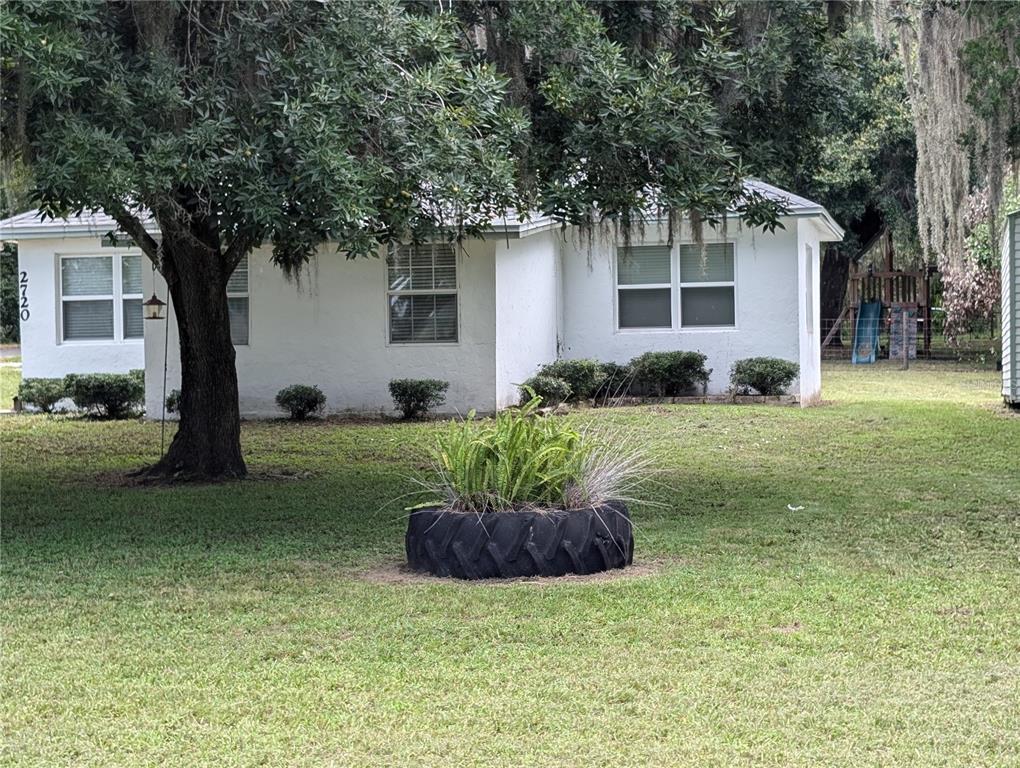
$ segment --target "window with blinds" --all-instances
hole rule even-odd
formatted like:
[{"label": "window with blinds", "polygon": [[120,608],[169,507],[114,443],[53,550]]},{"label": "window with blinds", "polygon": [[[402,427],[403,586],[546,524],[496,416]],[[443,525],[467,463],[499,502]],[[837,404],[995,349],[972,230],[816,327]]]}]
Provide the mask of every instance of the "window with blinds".
[{"label": "window with blinds", "polygon": [[121,287],[122,293],[121,300],[123,323],[123,334],[125,339],[143,339],[143,330],[142,260],[141,255],[126,255],[121,257]]},{"label": "window with blinds", "polygon": [[622,329],[643,328],[672,328],[672,254],[669,246],[638,246],[618,249],[617,262],[618,327]]},{"label": "window with blinds", "polygon": [[735,325],[735,282],[734,247],[732,243],[714,243],[705,245],[685,244],[679,246],[680,327],[726,327]]},{"label": "window with blinds", "polygon": [[141,256],[137,254],[128,255],[76,256],[62,257],[60,261],[61,317],[62,340],[66,341],[127,340],[143,338],[141,267]]},{"label": "window with blinds", "polygon": [[250,326],[249,261],[246,257],[241,260],[229,279],[226,287],[229,319],[232,343],[236,346],[249,345]]},{"label": "window with blinds", "polygon": [[448,243],[393,247],[387,257],[387,293],[389,336],[390,343],[453,343],[458,341],[458,308],[456,258],[454,246]]}]

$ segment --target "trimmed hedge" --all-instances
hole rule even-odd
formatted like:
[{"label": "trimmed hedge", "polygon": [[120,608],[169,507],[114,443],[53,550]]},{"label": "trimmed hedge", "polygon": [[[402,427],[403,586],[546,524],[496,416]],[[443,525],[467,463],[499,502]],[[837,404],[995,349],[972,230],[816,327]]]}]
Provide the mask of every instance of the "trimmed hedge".
[{"label": "trimmed hedge", "polygon": [[165,409],[167,413],[173,414],[178,412],[180,407],[181,393],[180,389],[172,389],[165,398]]},{"label": "trimmed hedge", "polygon": [[605,399],[626,396],[630,393],[633,384],[634,372],[629,364],[621,364],[613,362],[606,362],[601,364],[603,374],[603,378],[598,389],[595,394],[596,399]]},{"label": "trimmed hedge", "polygon": [[396,379],[389,382],[389,390],[395,406],[401,413],[403,419],[412,419],[427,413],[433,408],[445,402],[445,394],[449,387],[449,382],[435,379]]},{"label": "trimmed hedge", "polygon": [[278,406],[289,413],[289,418],[293,420],[304,420],[310,415],[320,412],[326,404],[326,395],[316,386],[311,385],[295,384],[281,389],[277,394],[275,399]]},{"label": "trimmed hedge", "polygon": [[18,391],[18,396],[23,404],[35,406],[45,413],[52,413],[56,403],[67,396],[63,378],[28,378],[21,380]]},{"label": "trimmed hedge", "polygon": [[67,397],[71,398],[77,407],[90,413],[95,416],[116,419],[129,417],[142,408],[144,400],[144,380],[142,371],[134,370],[127,374],[70,374],[64,378],[63,384]]},{"label": "trimmed hedge", "polygon": [[731,384],[739,394],[747,394],[752,389],[761,395],[783,395],[799,374],[799,365],[783,359],[770,357],[756,357],[739,360],[732,365],[730,377]]},{"label": "trimmed hedge", "polygon": [[543,406],[554,406],[566,401],[571,397],[572,391],[571,387],[564,379],[553,376],[539,374],[530,378],[520,385],[521,395],[521,405],[525,405],[535,396],[541,397]]},{"label": "trimmed hedge", "polygon": [[671,352],[647,352],[633,359],[630,364],[634,376],[632,390],[637,394],[664,397],[681,396],[699,387],[706,388],[712,370],[705,367],[707,356],[699,352],[673,351]]},{"label": "trimmed hedge", "polygon": [[538,372],[538,376],[556,378],[565,382],[570,388],[569,399],[573,401],[588,400],[592,399],[598,391],[606,376],[603,364],[593,359],[576,359],[572,360],[558,360],[543,366]]}]

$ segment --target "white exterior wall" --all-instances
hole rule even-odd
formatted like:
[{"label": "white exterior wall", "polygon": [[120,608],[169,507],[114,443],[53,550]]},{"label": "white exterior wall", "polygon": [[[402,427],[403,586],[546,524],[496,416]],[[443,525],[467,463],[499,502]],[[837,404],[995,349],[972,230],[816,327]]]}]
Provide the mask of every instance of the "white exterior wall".
[{"label": "white exterior wall", "polygon": [[1020,404],[1020,360],[1017,355],[1020,348],[1020,211],[1007,217],[1003,239],[1001,283],[1002,297],[1001,303],[1002,369],[1002,395],[1007,402]]},{"label": "white exterior wall", "polygon": [[[699,351],[707,355],[712,371],[708,393],[724,393],[729,387],[730,364],[739,359],[756,356],[774,356],[801,364],[803,384],[794,385],[811,401],[820,390],[820,349],[817,290],[818,272],[818,231],[802,229],[803,222],[789,217],[782,220],[786,228],[771,234],[730,223],[727,239],[735,244],[735,281],[736,323],[734,328],[680,328],[678,318],[670,330],[619,330],[616,323],[615,240],[600,238],[589,248],[573,239],[563,245],[563,293],[564,319],[562,358],[592,358],[623,363],[646,351]],[[808,334],[802,286],[807,268],[803,262],[804,244],[814,243],[813,286],[813,333]],[[633,236],[633,245],[666,243],[668,237],[664,229],[648,227],[643,237]],[[674,262],[673,287],[674,313],[677,317],[678,279]],[[720,233],[706,229],[704,239],[709,242],[722,242]],[[675,238],[678,242],[692,242],[686,229]]]},{"label": "white exterior wall", "polygon": [[800,373],[798,385],[801,406],[805,407],[817,403],[821,396],[820,305],[820,267],[821,235],[815,222],[810,219],[798,219],[796,223],[798,264],[798,315],[799,359]]},{"label": "white exterior wall", "polygon": [[534,374],[541,365],[554,361],[557,357],[560,293],[559,257],[561,239],[558,232],[548,231],[518,240],[499,240],[495,242],[496,407],[501,408],[517,403],[519,399],[519,384]]},{"label": "white exterior wall", "polygon": [[[324,247],[296,282],[289,282],[280,270],[269,262],[269,249],[259,249],[250,256],[249,277],[250,344],[235,348],[241,412],[246,417],[282,415],[274,401],[277,391],[295,382],[319,386],[326,396],[328,412],[392,413],[392,402],[387,388],[391,378],[436,378],[450,381],[445,403],[438,412],[492,411],[495,407],[494,241],[471,241],[457,258],[459,342],[450,344],[389,344],[387,331],[386,266],[384,258],[348,260],[332,247]],[[146,412],[152,418],[160,417],[163,386],[163,323],[146,322]],[[171,314],[169,321],[168,391],[179,387],[180,369],[176,323]],[[167,290],[159,278],[158,295],[165,299]],[[146,275],[145,294],[152,291],[151,275]]]},{"label": "white exterior wall", "polygon": [[[104,256],[141,253],[137,249],[102,247],[100,238],[74,236],[65,238],[25,239],[18,244],[19,273],[15,278],[20,284],[24,278],[27,307],[22,307],[20,324],[22,361],[22,377],[27,378],[59,378],[71,373],[121,373],[144,367],[144,345],[141,339],[121,341],[61,341],[59,260],[61,255],[100,255]],[[148,262],[143,256],[143,273],[152,271],[146,267]],[[24,312],[28,308],[27,320]]]}]

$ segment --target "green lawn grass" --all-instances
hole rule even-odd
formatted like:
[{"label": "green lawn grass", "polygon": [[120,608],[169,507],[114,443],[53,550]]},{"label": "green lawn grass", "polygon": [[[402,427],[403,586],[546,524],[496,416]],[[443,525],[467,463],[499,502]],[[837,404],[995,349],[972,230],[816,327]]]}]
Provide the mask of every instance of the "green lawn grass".
[{"label": "green lawn grass", "polygon": [[655,566],[639,575],[610,581],[476,584],[370,578],[400,560],[404,519],[401,506],[436,424],[246,424],[243,439],[254,480],[224,485],[168,489],[123,487],[121,474],[159,454],[159,425],[25,416],[0,419],[3,445],[3,765],[92,766],[1016,766],[1020,754],[1020,418],[1001,409],[995,373],[918,364],[912,368],[827,366],[824,406],[806,410],[771,406],[655,406],[586,412],[576,416],[641,434],[663,470],[635,510],[638,560]]},{"label": "green lawn grass", "polygon": [[11,409],[13,405],[13,398],[17,395],[21,379],[21,366],[5,365],[0,367],[0,409]]}]

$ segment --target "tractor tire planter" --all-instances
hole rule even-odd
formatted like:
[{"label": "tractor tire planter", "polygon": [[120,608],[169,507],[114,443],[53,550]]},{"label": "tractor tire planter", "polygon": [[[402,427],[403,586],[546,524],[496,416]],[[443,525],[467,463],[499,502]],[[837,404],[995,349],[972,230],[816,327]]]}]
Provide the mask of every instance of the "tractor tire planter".
[{"label": "tractor tire planter", "polygon": [[610,502],[596,507],[578,510],[544,509],[467,513],[432,507],[415,510],[410,515],[405,543],[408,562],[412,570],[461,579],[512,578],[594,573],[627,566],[633,562],[633,531],[627,508],[622,502]]}]

